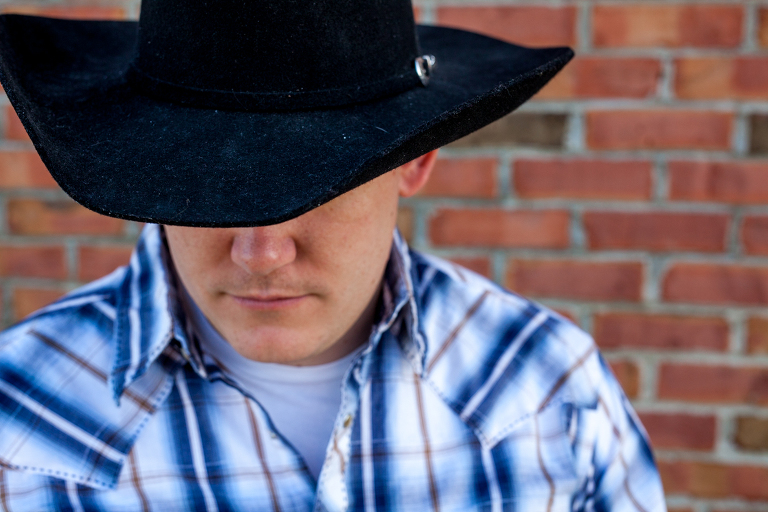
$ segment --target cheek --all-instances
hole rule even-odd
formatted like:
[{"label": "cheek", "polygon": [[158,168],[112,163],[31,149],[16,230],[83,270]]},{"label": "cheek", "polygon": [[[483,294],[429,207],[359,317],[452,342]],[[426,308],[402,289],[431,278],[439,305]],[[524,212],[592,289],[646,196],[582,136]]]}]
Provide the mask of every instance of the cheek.
[{"label": "cheek", "polygon": [[199,228],[171,227],[165,226],[166,236],[174,265],[185,285],[190,291],[203,289],[205,280],[216,274],[216,269],[225,264],[228,257],[228,244],[226,234],[222,231],[218,232],[211,229]]}]

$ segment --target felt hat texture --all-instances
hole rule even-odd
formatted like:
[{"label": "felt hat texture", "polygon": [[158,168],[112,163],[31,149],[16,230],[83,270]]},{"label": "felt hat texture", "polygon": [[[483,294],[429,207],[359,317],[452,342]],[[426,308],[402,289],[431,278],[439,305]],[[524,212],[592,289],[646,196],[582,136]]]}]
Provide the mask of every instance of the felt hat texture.
[{"label": "felt hat texture", "polygon": [[0,81],[47,168],[62,188],[81,205],[105,215],[160,224],[218,227],[269,225],[292,219],[394,168],[472,132],[514,110],[533,95],[569,61],[573,54],[569,48],[526,48],[467,31],[443,27],[414,25],[411,0],[297,0],[241,1],[143,0],[139,22],[64,20],[8,14],[0,17]]}]

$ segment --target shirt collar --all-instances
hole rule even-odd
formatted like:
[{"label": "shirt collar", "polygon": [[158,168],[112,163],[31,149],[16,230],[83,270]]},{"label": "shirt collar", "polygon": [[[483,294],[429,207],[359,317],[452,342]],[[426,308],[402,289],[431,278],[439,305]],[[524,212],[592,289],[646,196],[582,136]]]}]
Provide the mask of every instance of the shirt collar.
[{"label": "shirt collar", "polygon": [[[179,296],[176,276],[161,226],[150,224],[143,229],[118,292],[115,337],[115,358],[110,378],[114,399],[118,401],[124,390],[143,374],[164,350],[172,345],[201,377],[206,378],[207,373],[197,348],[190,343],[190,327]],[[419,334],[418,315],[414,294],[409,249],[399,232],[395,230],[390,257],[383,278],[380,315],[364,354],[371,352],[378,343],[383,333],[397,325],[399,339],[404,352],[418,374],[422,374],[426,352],[424,338]]]}]

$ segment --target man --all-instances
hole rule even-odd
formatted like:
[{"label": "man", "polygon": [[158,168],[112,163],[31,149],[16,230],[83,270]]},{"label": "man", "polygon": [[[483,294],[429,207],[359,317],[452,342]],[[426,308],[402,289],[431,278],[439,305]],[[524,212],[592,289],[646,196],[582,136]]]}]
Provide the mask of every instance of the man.
[{"label": "man", "polygon": [[129,266],[74,292],[0,335],[0,508],[7,510],[664,510],[663,494],[647,440],[634,413],[588,336],[557,315],[445,261],[411,252],[394,230],[398,197],[415,194],[428,178],[439,147],[508,113],[537,91],[572,56],[568,48],[530,50],[466,32],[437,27],[414,27],[410,2],[401,0],[244,3],[144,0],[140,23],[81,22],[7,16],[0,21],[0,80],[49,170],[70,195],[96,212],[153,223],[145,228]]}]

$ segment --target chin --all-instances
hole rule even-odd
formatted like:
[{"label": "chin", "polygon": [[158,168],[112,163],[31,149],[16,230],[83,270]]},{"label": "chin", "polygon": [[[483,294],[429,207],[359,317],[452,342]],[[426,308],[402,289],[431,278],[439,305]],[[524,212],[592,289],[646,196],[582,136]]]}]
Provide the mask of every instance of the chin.
[{"label": "chin", "polygon": [[228,340],[237,340],[231,345],[243,356],[252,360],[266,363],[293,364],[310,358],[317,354],[322,344],[319,340],[307,336],[295,329],[278,327],[259,327],[251,329],[244,333],[239,333],[234,337],[227,337]]}]

